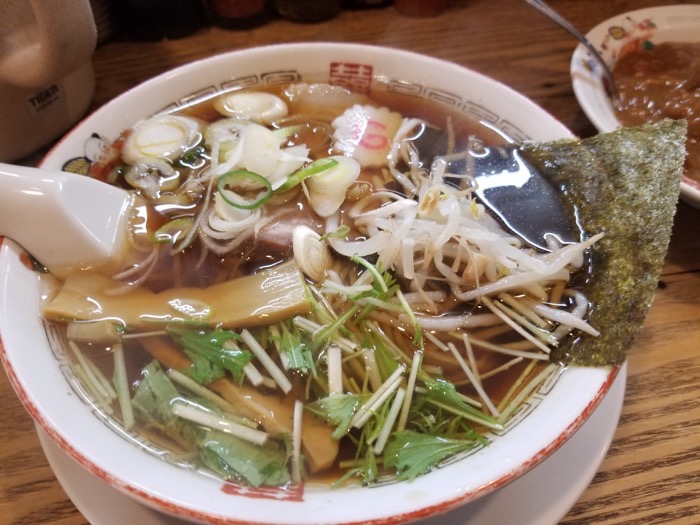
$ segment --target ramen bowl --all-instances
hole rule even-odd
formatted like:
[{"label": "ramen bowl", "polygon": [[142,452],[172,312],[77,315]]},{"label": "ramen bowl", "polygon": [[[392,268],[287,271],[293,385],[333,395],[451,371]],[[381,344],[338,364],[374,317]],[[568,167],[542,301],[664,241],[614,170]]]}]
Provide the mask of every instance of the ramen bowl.
[{"label": "ramen bowl", "polygon": [[[698,42],[700,38],[700,5],[672,5],[641,9],[619,14],[601,23],[589,31],[586,36],[598,51],[609,67],[613,68],[618,59],[627,52],[646,42],[657,44],[664,42]],[[578,45],[573,55],[570,68],[574,91],[581,108],[599,132],[609,132],[621,126],[603,84],[600,69],[583,45]],[[681,198],[693,206],[700,207],[700,181],[684,175],[681,182]]]},{"label": "ramen bowl", "polygon": [[[560,368],[546,378],[501,431],[489,435],[488,443],[445,461],[426,474],[411,481],[388,481],[369,486],[351,485],[335,487],[309,483],[283,489],[246,487],[223,480],[152,443],[147,435],[125,431],[117,420],[104,413],[73,373],[60,334],[39,316],[44,283],[27,265],[19,246],[5,238],[0,248],[0,334],[2,341],[0,356],[17,395],[36,422],[63,451],[99,479],[148,506],[181,518],[199,522],[268,524],[395,523],[410,521],[444,512],[498,490],[534,467],[572,436],[607,394],[619,368]],[[374,87],[436,102],[486,123],[517,141],[543,141],[572,136],[567,129],[535,104],[505,86],[458,65],[394,49],[356,45],[318,43],[255,48],[219,55],[183,66],[130,90],[93,113],[70,133],[44,158],[43,168],[74,170],[96,163],[120,133],[142,119],[236,87],[254,87],[309,80],[333,82],[361,91]]]}]

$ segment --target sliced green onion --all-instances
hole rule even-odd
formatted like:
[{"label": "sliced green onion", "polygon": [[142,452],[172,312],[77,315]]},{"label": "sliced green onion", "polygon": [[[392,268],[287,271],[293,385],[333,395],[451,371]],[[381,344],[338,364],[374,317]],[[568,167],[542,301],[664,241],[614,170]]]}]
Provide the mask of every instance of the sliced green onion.
[{"label": "sliced green onion", "polygon": [[274,124],[278,128],[273,130],[274,134],[286,142],[286,146],[304,145],[311,151],[316,151],[321,152],[328,149],[331,141],[332,129],[329,123],[312,119],[308,120],[307,117],[301,116],[296,117],[291,117],[276,121]]},{"label": "sliced green onion", "polygon": [[196,146],[201,140],[202,120],[191,117],[166,114],[152,117],[136,125],[124,142],[122,149],[122,158],[128,165],[133,165],[143,158],[153,158],[166,159],[173,161],[180,157],[183,153]]},{"label": "sliced green onion", "polygon": [[302,124],[298,124],[296,125],[292,125],[272,130],[275,135],[281,139],[287,139],[306,128],[306,126]]},{"label": "sliced green onion", "polygon": [[213,105],[216,110],[224,116],[233,117],[241,119],[249,119],[267,125],[278,119],[285,117],[288,113],[288,108],[284,101],[279,97],[271,93],[259,92],[232,92],[228,93],[224,93],[215,100]]},{"label": "sliced green onion", "polygon": [[193,220],[189,217],[181,217],[172,220],[159,228],[153,235],[152,241],[156,244],[168,244],[175,245],[180,240],[185,238],[190,231],[193,225]]},{"label": "sliced green onion", "polygon": [[325,279],[326,271],[332,267],[333,263],[333,258],[329,249],[326,243],[322,241],[320,235],[315,231],[305,225],[296,225],[292,232],[292,248],[294,259],[297,263],[304,274],[311,278],[314,282],[320,282]]},{"label": "sliced green onion", "polygon": [[331,158],[321,158],[310,163],[291,174],[281,186],[275,190],[275,193],[282,193],[291,189],[301,183],[305,179],[310,176],[315,175],[329,169],[333,168],[338,165],[338,161]]},{"label": "sliced green onion", "polygon": [[[243,169],[239,169],[234,171],[225,173],[218,178],[217,183],[217,188],[221,196],[227,204],[236,208],[248,210],[253,210],[263,205],[272,196],[273,192],[270,182],[264,177],[256,173]],[[227,187],[232,187],[241,190],[247,191],[262,188],[258,195],[252,199],[247,199]]]},{"label": "sliced green onion", "polygon": [[347,191],[360,175],[361,169],[361,164],[352,157],[338,156],[328,157],[339,163],[331,169],[325,170],[310,177],[305,182],[308,199],[312,209],[321,217],[328,217],[338,211],[346,198]]},{"label": "sliced green onion", "polygon": [[197,146],[183,153],[178,162],[183,166],[196,169],[202,167],[207,161],[207,154],[205,148],[201,146]]}]

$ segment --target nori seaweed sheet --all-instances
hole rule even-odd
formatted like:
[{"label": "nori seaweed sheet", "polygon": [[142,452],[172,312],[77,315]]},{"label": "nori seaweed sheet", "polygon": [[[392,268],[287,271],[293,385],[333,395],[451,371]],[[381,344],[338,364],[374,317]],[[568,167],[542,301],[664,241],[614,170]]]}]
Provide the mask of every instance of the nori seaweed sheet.
[{"label": "nori seaweed sheet", "polygon": [[639,332],[652,302],[670,239],[673,220],[676,209],[685,154],[686,120],[666,120],[633,128],[626,128],[580,140],[562,140],[541,144],[525,144],[522,148],[526,158],[563,191],[573,205],[585,238],[604,231],[604,237],[591,248],[589,272],[583,289],[592,305],[586,320],[601,333],[600,337],[581,335],[566,341],[552,353],[552,360],[568,364],[587,366],[603,366],[621,364]]}]

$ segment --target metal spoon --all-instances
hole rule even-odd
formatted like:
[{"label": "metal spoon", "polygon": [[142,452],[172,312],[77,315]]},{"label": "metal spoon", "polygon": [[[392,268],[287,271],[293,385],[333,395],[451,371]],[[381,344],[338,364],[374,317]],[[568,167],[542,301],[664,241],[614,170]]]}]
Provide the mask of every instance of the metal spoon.
[{"label": "metal spoon", "polygon": [[0,163],[0,234],[17,242],[50,271],[59,276],[68,268],[99,266],[106,264],[118,257],[126,240],[126,212],[132,204],[132,198],[128,192],[88,177],[69,173]]},{"label": "metal spoon", "polygon": [[617,97],[617,93],[612,73],[609,67],[598,51],[589,40],[570,23],[544,2],[540,0],[523,0],[527,3],[545,15],[567,31],[581,42],[586,48],[594,60],[597,62],[601,69],[603,85],[607,93],[611,100],[615,101]]}]

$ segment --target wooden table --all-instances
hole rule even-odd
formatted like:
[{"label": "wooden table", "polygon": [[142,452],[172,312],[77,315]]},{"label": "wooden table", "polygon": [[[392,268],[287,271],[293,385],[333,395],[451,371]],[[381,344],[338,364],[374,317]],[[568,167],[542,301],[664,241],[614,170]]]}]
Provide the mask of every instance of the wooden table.
[{"label": "wooden table", "polygon": [[[700,284],[700,211],[680,202],[671,246],[653,307],[628,362],[629,379],[621,419],[611,447],[595,479],[561,523],[582,524],[698,523],[700,519]],[[569,78],[569,60],[577,42],[520,0],[464,0],[455,3],[446,14],[430,19],[412,19],[399,15],[392,6],[370,11],[344,11],[333,21],[304,25],[278,19],[256,29],[239,31],[205,28],[183,39],[145,43],[112,40],[97,49],[94,59],[97,81],[94,107],[98,107],[130,87],[172,67],[224,51],[277,42],[336,41],[368,43],[413,50],[458,63],[495,78],[536,101],[581,137],[596,133],[576,102]],[[32,421],[15,396],[4,374],[0,374],[0,513],[0,524],[86,524],[57,481],[43,456]],[[550,0],[550,4],[584,32],[613,15],[636,8],[681,2],[610,0]]]}]

